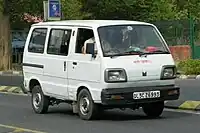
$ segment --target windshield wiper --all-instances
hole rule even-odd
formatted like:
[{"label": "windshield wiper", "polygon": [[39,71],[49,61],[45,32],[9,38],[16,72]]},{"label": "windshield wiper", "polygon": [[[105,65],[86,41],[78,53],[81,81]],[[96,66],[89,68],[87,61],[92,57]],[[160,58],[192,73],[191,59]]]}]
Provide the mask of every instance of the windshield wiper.
[{"label": "windshield wiper", "polygon": [[135,54],[140,54],[138,55],[142,54],[146,54],[145,53],[140,51],[130,50],[131,51],[127,51],[124,53]]},{"label": "windshield wiper", "polygon": [[119,54],[115,54],[109,55],[111,59],[112,58],[118,56],[123,56],[125,54],[120,53]]},{"label": "windshield wiper", "polygon": [[166,51],[158,50],[150,52],[146,52],[138,51],[130,50],[132,51],[128,51],[124,53],[121,53],[109,55],[111,59],[112,58],[117,56],[132,55],[139,55],[141,58],[141,56],[145,56],[145,57],[150,54],[170,54],[170,52]]},{"label": "windshield wiper", "polygon": [[146,53],[139,51],[126,51],[128,52],[115,54],[110,55],[110,59],[111,58],[118,56],[131,55],[137,55],[141,56],[146,55]]},{"label": "windshield wiper", "polygon": [[142,56],[146,56],[146,53],[141,51],[137,51],[133,50],[130,51],[124,52],[132,55],[139,55],[141,57]]},{"label": "windshield wiper", "polygon": [[157,50],[155,51],[153,51],[145,54],[170,54],[170,52],[169,51]]}]

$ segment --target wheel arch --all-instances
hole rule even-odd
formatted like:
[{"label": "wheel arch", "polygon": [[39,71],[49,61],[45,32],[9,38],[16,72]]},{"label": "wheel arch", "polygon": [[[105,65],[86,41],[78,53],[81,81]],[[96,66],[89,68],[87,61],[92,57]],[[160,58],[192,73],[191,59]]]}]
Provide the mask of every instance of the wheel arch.
[{"label": "wheel arch", "polygon": [[39,79],[38,79],[34,77],[35,78],[31,78],[29,82],[29,90],[31,94],[32,92],[32,90],[34,86],[39,85],[41,87],[42,87]]},{"label": "wheel arch", "polygon": [[78,100],[78,96],[81,90],[85,89],[88,90],[88,91],[90,94],[92,98],[93,99],[92,95],[89,89],[87,89],[89,88],[83,85],[79,87],[78,87],[76,95],[76,100]]},{"label": "wheel arch", "polygon": [[85,83],[80,83],[82,84],[79,84],[75,87],[77,88],[74,95],[74,100],[76,100],[77,102],[78,95],[82,89],[87,89],[89,92],[91,96],[93,101],[96,103],[97,101],[97,103],[101,103],[101,91],[97,86],[99,85],[92,84],[94,85],[90,85]]}]

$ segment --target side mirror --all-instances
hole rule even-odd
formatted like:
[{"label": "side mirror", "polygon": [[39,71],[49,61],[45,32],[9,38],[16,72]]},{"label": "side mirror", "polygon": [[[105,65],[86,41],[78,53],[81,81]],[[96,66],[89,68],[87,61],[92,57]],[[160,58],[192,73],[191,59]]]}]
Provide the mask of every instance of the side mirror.
[{"label": "side mirror", "polygon": [[95,58],[96,54],[95,55],[95,51],[94,47],[95,49],[94,45],[96,44],[92,43],[87,43],[86,46],[86,53],[91,54],[93,55],[91,56]]}]

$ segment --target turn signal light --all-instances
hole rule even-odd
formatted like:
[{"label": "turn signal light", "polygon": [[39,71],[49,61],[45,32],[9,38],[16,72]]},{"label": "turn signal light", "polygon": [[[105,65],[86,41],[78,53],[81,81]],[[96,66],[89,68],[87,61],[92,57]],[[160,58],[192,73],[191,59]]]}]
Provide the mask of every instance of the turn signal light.
[{"label": "turn signal light", "polygon": [[168,95],[173,95],[178,94],[178,91],[176,90],[170,90],[172,91],[168,91]]},{"label": "turn signal light", "polygon": [[119,95],[111,95],[111,99],[115,99],[118,100],[123,99],[125,98]]}]

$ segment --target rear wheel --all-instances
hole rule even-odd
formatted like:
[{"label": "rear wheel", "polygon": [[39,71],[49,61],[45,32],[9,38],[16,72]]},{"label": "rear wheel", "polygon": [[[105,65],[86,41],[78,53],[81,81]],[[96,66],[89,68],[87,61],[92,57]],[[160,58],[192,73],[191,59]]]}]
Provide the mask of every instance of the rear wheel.
[{"label": "rear wheel", "polygon": [[159,102],[151,103],[145,105],[142,107],[145,114],[150,117],[159,117],[162,113],[164,109],[164,101]]},{"label": "rear wheel", "polygon": [[98,109],[98,105],[97,105],[94,103],[90,93],[87,89],[84,89],[80,91],[78,95],[78,103],[77,101],[78,109],[78,113],[81,119],[86,120],[96,119],[99,111]]},{"label": "rear wheel", "polygon": [[48,111],[49,103],[49,97],[45,96],[42,91],[41,87],[38,85],[34,86],[34,87],[32,91],[32,95],[31,99],[32,107],[35,113],[40,114],[46,113]]}]

